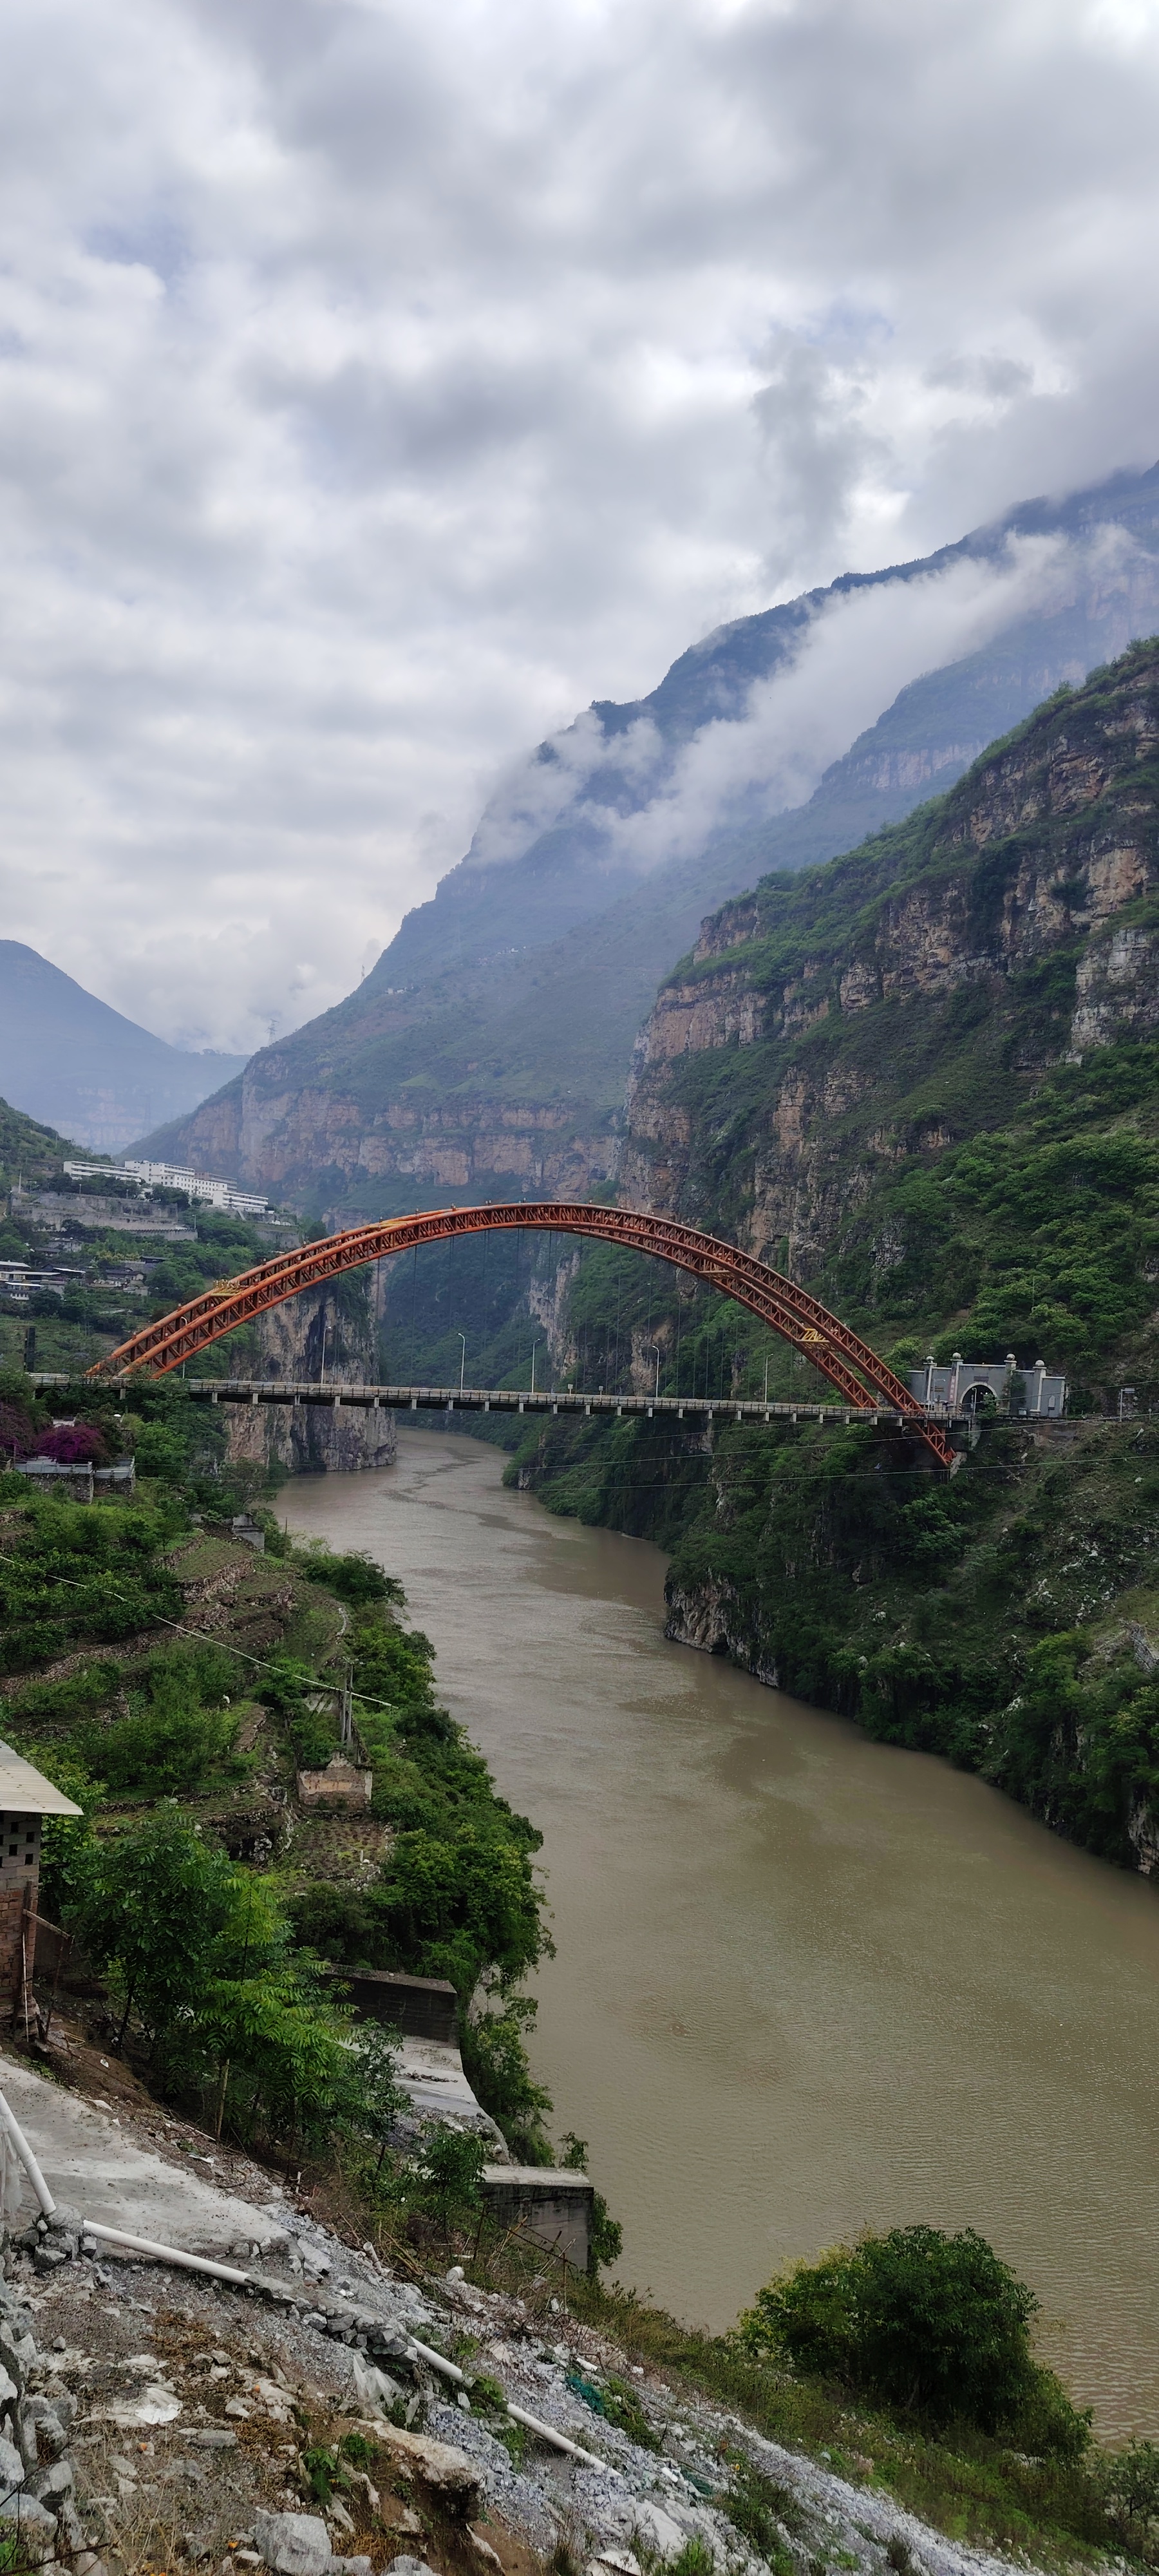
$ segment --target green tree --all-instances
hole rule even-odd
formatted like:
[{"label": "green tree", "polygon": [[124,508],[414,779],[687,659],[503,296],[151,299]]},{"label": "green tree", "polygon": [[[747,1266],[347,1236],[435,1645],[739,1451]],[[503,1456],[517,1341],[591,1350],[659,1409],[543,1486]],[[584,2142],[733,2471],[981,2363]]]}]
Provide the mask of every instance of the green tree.
[{"label": "green tree", "polygon": [[854,2247],[838,2246],[814,2264],[798,2264],[769,2283],[739,2322],[740,2341],[755,2356],[772,2351],[805,2372],[834,2380],[868,2401],[908,2411],[935,2425],[962,2420],[990,2434],[1035,2427],[1036,2446],[1074,2457],[1089,2439],[1089,2416],[1074,2411],[1056,2379],[1033,2360],[1028,2332],[1039,2301],[985,2241],[970,2228],[954,2235],[920,2225],[862,2237]]},{"label": "green tree", "polygon": [[168,1801],[141,1824],[92,1849],[69,1915],[93,1964],[111,1973],[122,2005],[116,2046],[122,2046],[131,2013],[135,2008],[147,2035],[152,2058],[161,2053],[181,2021],[190,2021],[202,2003],[234,1895],[233,1874],[226,1854],[206,1844]]},{"label": "green tree", "polygon": [[482,2173],[492,2154],[490,2142],[476,2131],[461,2130],[433,2122],[425,2127],[420,2139],[414,2169],[419,2188],[419,2204],[436,2222],[449,2245],[454,2225],[463,2225],[477,2215],[482,2203]]},{"label": "green tree", "polygon": [[411,2108],[410,2096],[397,2078],[402,2044],[399,2032],[372,2021],[359,2024],[351,2034],[349,2045],[350,2068],[349,2125],[380,2145],[376,2171],[380,2173],[393,2128],[402,2114]]}]

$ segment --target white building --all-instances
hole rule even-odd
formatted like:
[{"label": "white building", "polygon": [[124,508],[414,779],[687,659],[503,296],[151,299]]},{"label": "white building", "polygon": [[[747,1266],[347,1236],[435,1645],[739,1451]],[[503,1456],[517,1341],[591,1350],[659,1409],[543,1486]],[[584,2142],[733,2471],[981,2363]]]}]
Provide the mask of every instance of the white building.
[{"label": "white building", "polygon": [[212,1205],[227,1212],[262,1217],[268,1210],[267,1196],[241,1191],[226,1180],[200,1174],[189,1168],[125,1157],[119,1164],[66,1161],[63,1168],[67,1177],[74,1179],[103,1177],[135,1179],[147,1190],[157,1186],[181,1190],[192,1200]]}]

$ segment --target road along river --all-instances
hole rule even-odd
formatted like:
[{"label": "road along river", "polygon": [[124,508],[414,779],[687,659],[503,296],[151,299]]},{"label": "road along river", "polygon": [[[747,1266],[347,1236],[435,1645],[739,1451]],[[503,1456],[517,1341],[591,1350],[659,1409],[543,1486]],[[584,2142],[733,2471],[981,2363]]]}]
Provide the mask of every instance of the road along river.
[{"label": "road along river", "polygon": [[1159,2432],[1159,1889],[1062,1844],[992,1789],[935,1759],[870,1744],[852,1727],[662,1638],[664,1557],[648,1544],[553,1519],[532,1497],[502,1490],[503,1456],[466,1437],[403,1430],[394,1470],[294,1479],[279,1501],[293,1531],[368,1550],[405,1584],[410,1616],[435,1642],[442,1694],[487,1756],[503,1793],[539,1825],[558,1956],[542,1969],[535,2067],[556,2101],[556,2135],[571,2127],[591,2143],[591,2168],[626,2233],[621,2275],[687,2319],[723,2328],[774,2268],[873,2225],[976,2226],[1032,2284],[1044,2305],[1043,2347],[1107,2436]]}]

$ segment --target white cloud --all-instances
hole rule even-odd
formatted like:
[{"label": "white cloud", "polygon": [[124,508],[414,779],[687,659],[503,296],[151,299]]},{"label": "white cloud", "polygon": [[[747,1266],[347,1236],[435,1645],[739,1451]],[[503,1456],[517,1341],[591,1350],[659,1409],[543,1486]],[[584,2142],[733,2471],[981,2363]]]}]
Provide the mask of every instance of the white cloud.
[{"label": "white cloud", "polygon": [[[516,755],[595,696],[637,697],[698,632],[842,570],[922,553],[1030,491],[1066,488],[1159,449],[1152,297],[1159,16],[1108,0],[784,0],[445,0],[248,0],[11,0],[0,130],[0,539],[0,733],[5,819],[0,930],[31,942],[134,1017],[193,1043],[251,1044],[338,998],[403,912],[465,848],[493,778],[507,771],[511,830],[528,778]],[[893,650],[874,629],[870,698],[834,638],[814,637],[799,669],[795,740],[777,750],[778,716],[753,703],[746,730],[764,795],[838,751],[829,716],[869,721],[917,642],[917,608]],[[708,800],[723,741],[701,738],[685,786]],[[974,613],[961,584],[945,598],[944,631],[965,632]]]}]

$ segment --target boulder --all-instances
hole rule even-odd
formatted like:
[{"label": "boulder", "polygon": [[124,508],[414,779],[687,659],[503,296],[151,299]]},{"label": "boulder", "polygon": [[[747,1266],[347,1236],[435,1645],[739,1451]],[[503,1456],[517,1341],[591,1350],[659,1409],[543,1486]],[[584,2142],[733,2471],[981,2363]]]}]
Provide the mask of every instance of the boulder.
[{"label": "boulder", "polygon": [[27,2398],[23,2410],[25,2422],[34,2426],[36,2431],[39,2456],[58,2459],[66,2447],[67,2435],[66,2426],[55,2406],[45,2396],[35,2395]]},{"label": "boulder", "polygon": [[407,2431],[379,2419],[378,2441],[400,2467],[407,2468],[428,2487],[438,2492],[458,2511],[465,2513],[473,2509],[479,2495],[480,2477],[479,2466],[457,2447]]},{"label": "boulder", "polygon": [[666,2564],[679,2557],[687,2545],[689,2534],[662,2508],[646,2500],[633,2504],[634,2533],[651,2553],[660,2557]]},{"label": "boulder", "polygon": [[20,2451],[7,2437],[0,2435],[0,2488],[8,2491],[24,2485],[26,2474],[25,2464]]},{"label": "boulder", "polygon": [[56,2518],[50,2510],[36,2499],[18,2493],[7,2495],[0,2493],[0,2519],[19,2526],[22,2538],[35,2537],[38,2543],[54,2544],[57,2532]]},{"label": "boulder", "polygon": [[26,2491],[56,2511],[59,2500],[72,2493],[74,2485],[74,2473],[70,2461],[59,2459],[33,2472],[26,2481]]},{"label": "boulder", "polygon": [[264,2562],[278,2576],[327,2576],[332,2566],[331,2542],[324,2522],[318,2517],[288,2512],[271,2512],[260,2509],[254,2514],[254,2540]]}]

